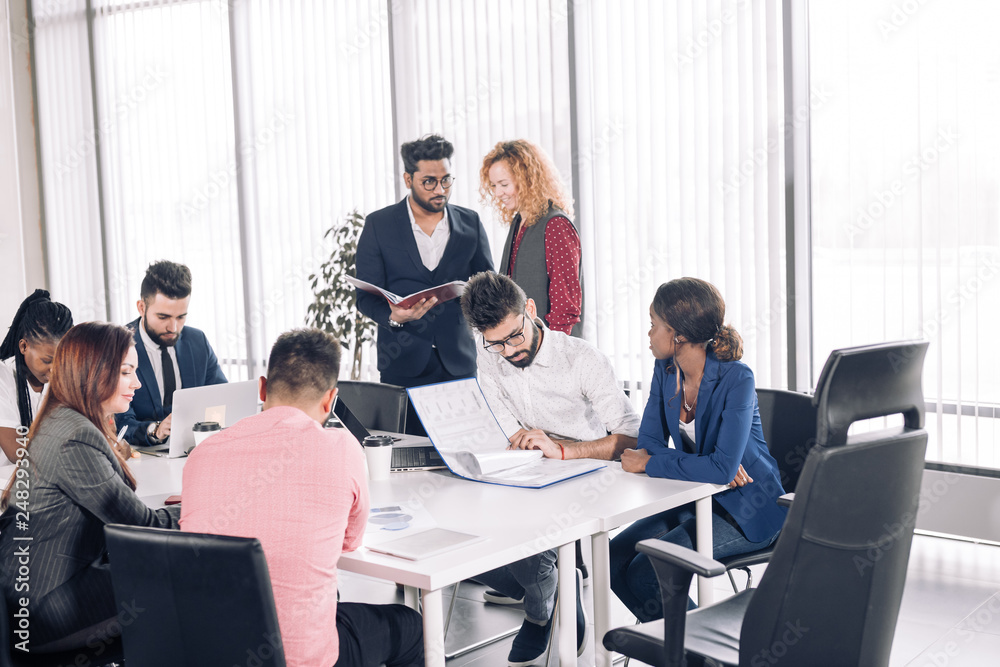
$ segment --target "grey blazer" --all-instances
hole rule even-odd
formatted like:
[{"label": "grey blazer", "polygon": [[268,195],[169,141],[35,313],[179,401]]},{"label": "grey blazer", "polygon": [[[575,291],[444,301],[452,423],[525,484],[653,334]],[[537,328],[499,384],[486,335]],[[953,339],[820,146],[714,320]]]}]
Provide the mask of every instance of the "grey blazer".
[{"label": "grey blazer", "polygon": [[[59,407],[41,423],[29,446],[27,521],[14,493],[10,505],[0,518],[0,562],[4,563],[0,580],[10,614],[21,608],[20,598],[27,598],[31,619],[31,647],[37,647],[69,635],[117,615],[107,561],[103,525],[113,523],[178,529],[179,507],[150,510],[126,483],[123,469],[101,432],[83,415],[67,407]],[[18,564],[26,559],[30,578],[18,577]],[[14,491],[25,487],[15,484]],[[30,541],[15,538],[31,537]]]}]

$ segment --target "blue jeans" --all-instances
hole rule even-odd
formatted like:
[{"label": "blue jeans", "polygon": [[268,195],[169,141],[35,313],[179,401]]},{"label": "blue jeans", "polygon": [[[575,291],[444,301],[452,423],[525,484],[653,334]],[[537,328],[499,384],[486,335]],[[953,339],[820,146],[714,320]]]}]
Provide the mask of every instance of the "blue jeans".
[{"label": "blue jeans", "polygon": [[528,620],[542,626],[551,619],[553,613],[558,579],[555,550],[549,550],[476,576],[476,580],[511,598],[518,599],[523,596],[525,615]]},{"label": "blue jeans", "polygon": [[[645,622],[659,619],[663,617],[660,588],[648,556],[637,552],[635,546],[640,540],[653,538],[694,549],[696,533],[695,509],[692,503],[635,522],[610,541],[610,566],[611,588],[617,596],[640,621]],[[713,555],[715,559],[752,552],[767,547],[775,541],[780,531],[762,542],[751,542],[743,534],[724,514],[725,510],[713,502],[712,524],[713,536]],[[689,609],[693,606],[689,598]]]}]

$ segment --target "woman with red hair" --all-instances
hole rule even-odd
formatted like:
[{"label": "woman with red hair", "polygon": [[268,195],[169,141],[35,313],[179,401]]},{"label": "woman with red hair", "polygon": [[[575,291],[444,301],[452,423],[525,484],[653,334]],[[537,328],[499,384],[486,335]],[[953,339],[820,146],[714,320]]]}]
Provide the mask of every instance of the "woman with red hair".
[{"label": "woman with red hair", "polygon": [[572,200],[565,191],[558,172],[548,155],[540,148],[525,140],[501,141],[485,156],[480,173],[480,191],[482,198],[496,209],[501,220],[510,227],[498,271],[512,278],[535,303],[539,315],[549,328],[582,338],[583,304],[580,237],[571,220],[573,213]]},{"label": "woman with red hair", "polygon": [[[113,428],[113,415],[127,410],[139,382],[136,375],[137,357],[131,332],[121,326],[90,322],[72,327],[58,344],[53,360],[49,391],[28,433],[18,442],[17,467],[0,500],[4,512],[0,519],[0,562],[5,563],[0,580],[10,614],[26,609],[30,619],[30,652],[53,652],[83,647],[95,637],[106,637],[120,631],[107,560],[103,526],[109,523],[178,528],[179,507],[151,510],[135,494],[135,479],[127,467],[128,447],[119,448]],[[25,591],[24,581],[30,581],[30,595]]]}]

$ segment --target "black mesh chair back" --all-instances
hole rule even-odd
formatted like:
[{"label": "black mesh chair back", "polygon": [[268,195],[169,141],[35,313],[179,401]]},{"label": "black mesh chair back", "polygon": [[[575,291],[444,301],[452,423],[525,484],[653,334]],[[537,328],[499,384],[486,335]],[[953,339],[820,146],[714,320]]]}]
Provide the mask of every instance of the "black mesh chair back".
[{"label": "black mesh chair back", "polygon": [[921,381],[923,364],[928,345],[927,341],[906,341],[848,348],[832,351],[819,377],[814,400],[818,408],[817,444],[824,446],[839,446],[846,443],[848,428],[855,422],[866,419],[902,413],[907,427],[915,429],[923,428],[924,407]]},{"label": "black mesh chair back", "polygon": [[338,386],[338,400],[342,400],[365,428],[400,433],[406,432],[408,398],[404,388],[396,385],[358,381],[339,381]]},{"label": "black mesh chair back", "polygon": [[758,403],[764,438],[771,454],[777,463],[783,488],[788,493],[794,492],[810,449],[816,443],[817,407],[813,404],[813,395],[774,389],[757,389]]},{"label": "black mesh chair back", "polygon": [[[817,408],[814,404],[812,395],[782,390],[757,388],[756,392],[764,439],[772,456],[777,463],[783,489],[788,493],[794,492],[807,457],[810,450],[816,442]],[[751,566],[768,562],[773,551],[773,545],[760,550],[719,559],[726,567],[734,592],[739,590],[730,570],[742,570],[746,575],[746,589],[753,585]]]},{"label": "black mesh chair back", "polygon": [[105,529],[115,595],[119,608],[135,609],[129,623],[123,623],[123,641],[127,663],[148,667],[186,665],[226,665],[247,664],[249,660],[260,667],[286,667],[267,565],[262,548],[258,539],[200,534],[154,528],[108,525]]}]

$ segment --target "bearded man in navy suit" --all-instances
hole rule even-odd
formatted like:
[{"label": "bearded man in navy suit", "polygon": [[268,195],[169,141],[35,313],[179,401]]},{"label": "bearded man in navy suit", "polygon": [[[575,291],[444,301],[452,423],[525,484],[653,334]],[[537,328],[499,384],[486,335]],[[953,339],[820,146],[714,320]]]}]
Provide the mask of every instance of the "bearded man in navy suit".
[{"label": "bearded man in navy suit", "polygon": [[137,373],[142,387],[135,392],[129,411],[116,415],[117,428],[128,426],[125,438],[131,445],[142,446],[162,444],[171,434],[173,392],[178,389],[225,383],[227,379],[220,368],[215,353],[201,330],[185,326],[191,294],[191,272],[185,265],[163,260],[150,265],[142,282],[137,306],[140,317],[127,326],[133,331],[138,359]]},{"label": "bearded man in navy suit", "polygon": [[[440,136],[430,135],[402,145],[401,154],[404,166],[404,182],[410,193],[403,201],[368,215],[357,246],[356,277],[402,296],[457,280],[466,280],[475,273],[494,269],[487,235],[477,213],[472,210],[447,204],[454,178],[450,172],[453,145]],[[377,349],[379,369],[382,383],[410,387],[475,376],[476,371],[476,343],[464,319],[458,298],[438,304],[436,298],[426,299],[407,309],[391,305],[381,296],[357,290],[358,309],[378,324]]]}]

